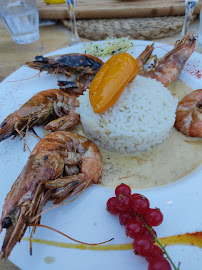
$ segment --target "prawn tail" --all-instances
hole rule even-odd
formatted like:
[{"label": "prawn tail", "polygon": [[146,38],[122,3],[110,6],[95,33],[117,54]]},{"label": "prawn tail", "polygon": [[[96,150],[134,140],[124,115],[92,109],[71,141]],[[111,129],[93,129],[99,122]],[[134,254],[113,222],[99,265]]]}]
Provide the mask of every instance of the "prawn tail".
[{"label": "prawn tail", "polygon": [[142,71],[144,71],[144,65],[147,61],[151,55],[154,49],[154,42],[152,45],[148,45],[142,53],[138,56],[136,60],[138,64],[139,70],[139,74]]},{"label": "prawn tail", "polygon": [[178,46],[187,47],[185,46],[189,47],[192,47],[194,43],[195,45],[196,41],[196,37],[195,39],[194,35],[192,31],[189,33],[188,34],[188,35],[183,38],[175,43],[175,47],[180,47]]},{"label": "prawn tail", "polygon": [[188,35],[179,41],[176,42],[175,45],[174,49],[167,53],[162,59],[162,61],[168,61],[169,58],[173,56],[176,62],[180,57],[180,66],[181,64],[180,71],[183,68],[186,62],[189,58],[193,52],[195,47],[196,42],[196,38],[194,37],[192,32],[191,31]]}]

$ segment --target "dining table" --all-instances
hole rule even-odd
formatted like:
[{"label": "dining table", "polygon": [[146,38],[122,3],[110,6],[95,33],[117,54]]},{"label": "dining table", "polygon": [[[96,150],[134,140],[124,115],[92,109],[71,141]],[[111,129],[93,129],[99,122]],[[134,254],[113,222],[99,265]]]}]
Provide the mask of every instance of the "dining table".
[{"label": "dining table", "polygon": [[[4,80],[8,76],[16,70],[25,64],[26,61],[32,61],[36,55],[44,55],[53,51],[70,46],[71,44],[71,33],[64,25],[60,20],[54,20],[48,21],[44,24],[42,20],[40,20],[40,38],[36,41],[32,43],[24,45],[16,44],[12,39],[10,35],[5,27],[0,20],[0,82]],[[193,31],[197,39],[196,44],[195,51],[202,54],[202,44],[200,44],[198,40],[199,30],[199,17],[194,20],[194,21],[190,26],[190,30]],[[171,37],[155,40],[152,41],[158,42],[175,45],[175,41],[180,39],[181,34],[180,32]],[[0,260],[0,270],[15,270],[20,269],[13,264],[8,260]],[[82,38],[81,39],[82,42],[88,42],[89,40]],[[30,256],[28,251],[26,256]]]}]

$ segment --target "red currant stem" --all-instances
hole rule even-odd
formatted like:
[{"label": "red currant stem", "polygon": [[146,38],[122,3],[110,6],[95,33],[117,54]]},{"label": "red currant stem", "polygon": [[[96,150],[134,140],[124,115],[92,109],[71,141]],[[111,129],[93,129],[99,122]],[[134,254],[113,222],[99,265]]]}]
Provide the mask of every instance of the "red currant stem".
[{"label": "red currant stem", "polygon": [[143,223],[144,225],[150,232],[154,238],[156,243],[162,248],[163,252],[166,256],[167,258],[170,262],[174,268],[175,270],[179,270],[180,263],[179,263],[177,268],[174,263],[168,254],[165,248],[161,243],[153,232],[152,227],[149,227],[145,221],[140,215],[136,213],[132,210],[135,215],[138,216]]}]

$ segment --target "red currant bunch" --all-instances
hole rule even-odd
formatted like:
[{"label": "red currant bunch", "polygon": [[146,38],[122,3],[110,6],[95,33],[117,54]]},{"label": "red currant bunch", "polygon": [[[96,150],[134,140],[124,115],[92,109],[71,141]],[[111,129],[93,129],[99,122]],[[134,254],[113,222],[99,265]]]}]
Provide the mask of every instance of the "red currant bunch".
[{"label": "red currant bunch", "polygon": [[120,224],[126,226],[125,228],[127,236],[130,236],[133,240],[133,246],[135,254],[145,257],[149,264],[148,266],[148,270],[171,270],[171,267],[169,263],[164,257],[164,252],[159,246],[155,245],[157,235],[155,231],[152,227],[154,226],[158,226],[162,223],[163,219],[163,215],[160,210],[161,209],[156,208],[154,209],[150,208],[150,203],[148,199],[144,196],[137,193],[131,194],[131,188],[127,185],[121,184],[115,188],[115,193],[116,197],[110,198],[107,202],[107,210],[112,214],[119,214],[119,218]]}]

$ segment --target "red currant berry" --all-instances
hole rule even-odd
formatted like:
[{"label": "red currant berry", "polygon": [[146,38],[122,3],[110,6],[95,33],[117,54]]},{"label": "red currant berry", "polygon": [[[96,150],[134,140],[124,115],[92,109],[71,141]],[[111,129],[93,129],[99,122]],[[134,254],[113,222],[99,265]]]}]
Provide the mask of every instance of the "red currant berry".
[{"label": "red currant berry", "polygon": [[155,245],[154,244],[154,248],[152,252],[152,256],[157,257],[163,257],[164,255],[163,251],[159,246]]},{"label": "red currant berry", "polygon": [[128,221],[133,219],[134,217],[134,215],[132,211],[127,211],[129,212],[121,212],[119,216],[119,220],[121,225],[126,225]]},{"label": "red currant berry", "polygon": [[114,215],[114,214],[118,214],[120,211],[117,206],[116,201],[116,197],[114,197],[110,198],[107,202],[106,207],[107,211]]},{"label": "red currant berry", "polygon": [[132,208],[136,213],[140,214],[140,215],[144,213],[149,209],[149,205],[150,205],[149,201],[146,197],[142,196],[137,196],[132,198],[131,197],[131,202],[130,204]]},{"label": "red currant berry", "polygon": [[136,220],[137,219],[131,219],[133,220],[129,220],[126,225],[126,234],[130,237],[134,239],[137,236],[141,234],[143,228],[141,223]]},{"label": "red currant berry", "polygon": [[153,258],[163,258],[164,254],[163,255],[163,251],[159,246],[155,245],[154,246],[153,250],[150,256],[146,257],[146,259],[149,263],[152,259],[153,261]]},{"label": "red currant berry", "polygon": [[116,187],[115,192],[116,197],[119,197],[120,194],[125,195],[126,195],[130,196],[131,194],[131,188],[129,186],[122,183],[121,185],[120,183],[120,185]]},{"label": "red currant berry", "polygon": [[[150,231],[146,228],[144,226],[142,234],[145,236],[149,237],[154,243],[155,241],[155,240],[153,236]],[[153,228],[152,230],[156,237],[157,237],[157,234],[155,230]]]},{"label": "red currant berry", "polygon": [[158,226],[162,223],[163,219],[163,215],[159,209],[149,209],[146,214],[145,220],[147,224],[149,227],[154,226]]},{"label": "red currant berry", "polygon": [[144,225],[144,224],[141,219],[137,216],[135,216],[135,219],[141,223],[142,225],[143,227]]},{"label": "red currant berry", "polygon": [[122,211],[126,211],[130,209],[130,200],[129,196],[120,194],[118,197],[117,199],[116,197],[116,202],[118,209]]},{"label": "red currant berry", "polygon": [[135,193],[130,196],[130,201],[131,199],[130,203],[131,209],[132,207],[132,203],[133,199],[137,197],[142,196],[142,195],[138,193]]},{"label": "red currant berry", "polygon": [[135,198],[136,197],[142,196],[142,195],[138,193],[135,193],[131,195],[131,199]]},{"label": "red currant berry", "polygon": [[148,270],[171,270],[171,267],[168,261],[164,258],[154,257],[154,258],[150,260],[148,267]]},{"label": "red currant berry", "polygon": [[141,235],[136,237],[133,243],[133,247],[134,249],[138,254],[139,255],[145,257],[150,256],[153,250],[154,246],[154,245],[150,238],[146,236]]}]

